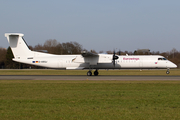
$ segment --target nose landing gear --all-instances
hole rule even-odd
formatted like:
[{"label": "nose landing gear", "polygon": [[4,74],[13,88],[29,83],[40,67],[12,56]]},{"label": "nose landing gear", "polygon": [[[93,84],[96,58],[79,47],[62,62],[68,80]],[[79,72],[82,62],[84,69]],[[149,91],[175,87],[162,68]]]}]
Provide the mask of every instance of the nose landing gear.
[{"label": "nose landing gear", "polygon": [[169,74],[170,73],[169,68],[168,68],[166,72],[166,74]]}]

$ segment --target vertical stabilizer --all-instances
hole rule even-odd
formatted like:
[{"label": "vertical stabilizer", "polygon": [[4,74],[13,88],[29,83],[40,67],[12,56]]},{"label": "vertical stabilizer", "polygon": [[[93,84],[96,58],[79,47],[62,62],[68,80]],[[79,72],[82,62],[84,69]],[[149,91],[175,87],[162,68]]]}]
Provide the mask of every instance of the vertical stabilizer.
[{"label": "vertical stabilizer", "polygon": [[28,47],[24,40],[23,41],[23,36],[25,35],[18,33],[7,33],[6,32],[5,37],[7,37],[9,43],[15,59],[28,59],[26,58],[31,57],[33,56],[32,52]]}]

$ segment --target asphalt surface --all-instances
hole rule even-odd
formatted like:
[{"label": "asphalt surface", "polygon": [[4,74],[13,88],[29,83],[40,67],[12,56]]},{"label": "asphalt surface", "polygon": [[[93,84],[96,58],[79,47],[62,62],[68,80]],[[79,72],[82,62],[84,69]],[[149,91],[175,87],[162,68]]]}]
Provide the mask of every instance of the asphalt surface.
[{"label": "asphalt surface", "polygon": [[72,76],[64,75],[0,75],[0,80],[180,80],[180,76],[170,76],[166,75],[162,76],[90,76],[70,75]]}]

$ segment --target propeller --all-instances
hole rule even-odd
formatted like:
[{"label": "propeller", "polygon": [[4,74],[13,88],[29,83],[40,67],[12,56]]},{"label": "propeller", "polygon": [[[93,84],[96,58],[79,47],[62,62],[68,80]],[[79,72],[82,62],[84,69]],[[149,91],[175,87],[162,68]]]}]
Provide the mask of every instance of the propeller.
[{"label": "propeller", "polygon": [[115,55],[115,51],[114,49],[113,56],[112,62],[115,68],[115,60],[119,58],[119,57]]}]

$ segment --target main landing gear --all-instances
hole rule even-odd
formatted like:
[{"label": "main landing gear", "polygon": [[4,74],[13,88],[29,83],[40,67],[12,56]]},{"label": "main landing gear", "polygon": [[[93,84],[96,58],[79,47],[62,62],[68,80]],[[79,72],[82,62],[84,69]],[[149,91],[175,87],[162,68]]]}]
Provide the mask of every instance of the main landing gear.
[{"label": "main landing gear", "polygon": [[92,76],[92,72],[90,71],[88,71],[87,74],[87,76]]},{"label": "main landing gear", "polygon": [[[94,72],[94,76],[98,76],[99,73],[98,70],[95,70]],[[92,72],[90,70],[87,72],[87,76],[92,76]]]}]

